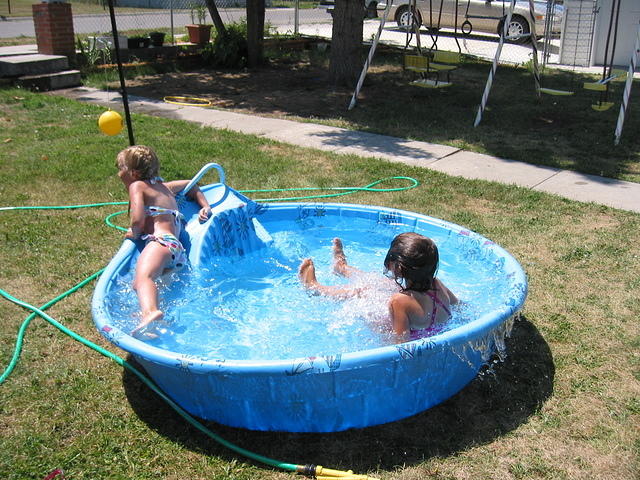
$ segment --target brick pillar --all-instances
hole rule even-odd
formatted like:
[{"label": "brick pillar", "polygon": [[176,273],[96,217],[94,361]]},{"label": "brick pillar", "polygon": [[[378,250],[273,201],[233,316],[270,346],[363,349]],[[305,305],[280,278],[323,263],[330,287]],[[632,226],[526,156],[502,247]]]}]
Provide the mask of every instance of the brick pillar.
[{"label": "brick pillar", "polygon": [[72,12],[70,3],[40,3],[32,5],[32,10],[38,48],[38,52],[42,54],[57,55],[65,55],[69,56],[73,59],[75,55],[75,47]]}]

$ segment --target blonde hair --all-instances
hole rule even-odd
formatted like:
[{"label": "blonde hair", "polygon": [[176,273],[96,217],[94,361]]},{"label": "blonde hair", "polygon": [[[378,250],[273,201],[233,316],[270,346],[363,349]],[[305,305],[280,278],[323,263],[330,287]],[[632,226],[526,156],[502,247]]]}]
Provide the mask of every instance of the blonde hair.
[{"label": "blonde hair", "polygon": [[117,156],[116,162],[118,169],[138,172],[140,180],[149,180],[153,179],[159,175],[159,161],[157,155],[151,148],[141,145],[135,145],[122,150]]}]

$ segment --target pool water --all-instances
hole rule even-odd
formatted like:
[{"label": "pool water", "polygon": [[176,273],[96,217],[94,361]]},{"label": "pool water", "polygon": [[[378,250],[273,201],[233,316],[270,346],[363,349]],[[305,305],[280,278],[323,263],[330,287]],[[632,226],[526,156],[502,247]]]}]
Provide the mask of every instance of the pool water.
[{"label": "pool water", "polygon": [[[271,221],[264,225],[273,238],[273,244],[259,251],[240,257],[213,257],[197,270],[190,267],[167,275],[160,281],[161,308],[165,312],[164,333],[157,339],[146,341],[151,345],[170,351],[206,359],[251,360],[270,360],[327,355],[366,350],[395,343],[387,313],[387,300],[396,289],[395,285],[383,276],[383,261],[391,241],[398,234],[408,230],[404,225],[373,225],[365,219],[351,218],[333,223],[330,228],[313,225],[303,229],[284,221]],[[493,310],[503,301],[508,282],[501,270],[499,262],[488,267],[486,260],[459,248],[460,237],[442,228],[427,232],[417,231],[433,238],[441,251],[438,277],[464,302],[455,308],[447,329],[454,328]],[[314,261],[318,279],[322,284],[339,285],[353,282],[332,273],[332,240],[335,236],[342,239],[349,264],[367,273],[355,280],[355,285],[370,285],[365,296],[347,300],[337,300],[309,294],[300,283],[297,273],[300,262],[310,256]],[[139,322],[137,297],[131,287],[133,272],[118,278],[118,286],[109,292],[106,304],[114,325],[127,333]]]}]

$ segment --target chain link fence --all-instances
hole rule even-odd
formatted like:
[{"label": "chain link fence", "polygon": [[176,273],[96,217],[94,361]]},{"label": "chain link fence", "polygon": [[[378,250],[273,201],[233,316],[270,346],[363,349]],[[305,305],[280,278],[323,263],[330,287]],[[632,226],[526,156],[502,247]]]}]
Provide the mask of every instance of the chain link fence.
[{"label": "chain link fence", "polygon": [[[508,10],[510,0],[495,0],[490,4],[497,5],[491,25],[482,26],[483,17],[469,8],[474,2],[486,5],[485,0],[458,0],[460,11],[456,25],[436,24],[434,19],[439,17],[428,6],[441,3],[418,0],[416,4],[421,18],[420,43],[422,47],[458,52],[492,60],[498,45],[497,29],[501,15]],[[153,31],[165,32],[165,44],[174,44],[189,40],[185,26],[193,23],[213,23],[203,0],[116,0],[115,9],[118,30],[121,35],[129,37],[146,36]],[[536,32],[538,36],[546,34],[539,42],[538,49],[545,54],[545,64],[585,65],[586,61],[581,58],[575,61],[575,52],[589,52],[592,44],[593,24],[597,0],[549,0],[550,8],[546,10],[547,18],[553,18],[551,30],[536,22]],[[331,39],[334,0],[266,0],[266,12],[265,23],[272,32],[282,34],[297,34]],[[83,38],[91,36],[108,43],[111,35],[111,27],[106,0],[80,0],[72,3],[75,34]],[[395,0],[380,39],[381,43],[414,49],[418,38],[402,26],[402,8],[411,0]],[[368,1],[368,13],[363,4],[364,28],[363,40],[370,41],[378,31],[385,6],[384,0]],[[246,16],[246,0],[215,0],[224,24],[243,21]],[[501,54],[501,62],[520,64],[528,63],[532,57],[532,45],[525,43],[506,43]],[[572,8],[568,26],[564,15],[564,3],[580,3],[580,9]],[[461,33],[464,21],[474,25],[470,32]],[[93,6],[93,13],[87,13],[87,5]],[[564,28],[568,31],[566,35],[560,35]],[[450,4],[455,4],[455,0],[446,0]],[[377,13],[377,18],[367,18]],[[583,25],[580,29],[574,25]]]},{"label": "chain link fence", "polygon": [[[186,30],[185,26],[191,24],[213,24],[212,20],[203,0],[118,0],[115,9],[117,27],[120,35],[133,36],[147,34],[152,31],[161,31],[167,34],[166,42],[175,43],[185,40]],[[265,23],[273,33],[290,34],[307,33],[302,31],[308,26],[317,26],[312,35],[331,37],[332,17],[317,1],[267,0]],[[74,31],[76,35],[103,36],[107,37],[111,35],[111,27],[107,6],[103,4],[104,13],[86,14],[74,14]],[[246,17],[246,6],[244,0],[217,0],[216,4],[224,24],[242,22]]]}]

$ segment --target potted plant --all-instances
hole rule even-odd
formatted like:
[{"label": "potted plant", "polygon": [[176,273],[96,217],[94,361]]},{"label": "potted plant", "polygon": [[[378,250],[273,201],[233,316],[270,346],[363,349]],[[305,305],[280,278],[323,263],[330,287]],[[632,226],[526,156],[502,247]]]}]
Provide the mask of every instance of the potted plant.
[{"label": "potted plant", "polygon": [[166,34],[163,32],[154,31],[149,33],[149,37],[151,42],[151,45],[155,47],[159,47],[163,46],[165,35]]},{"label": "potted plant", "polygon": [[149,37],[139,36],[131,36],[133,37],[128,37],[127,42],[128,49],[145,48],[149,47],[150,41]]},{"label": "potted plant", "polygon": [[209,42],[210,38],[212,25],[204,23],[206,16],[206,9],[204,4],[200,3],[192,3],[190,9],[192,24],[186,26],[189,36],[190,43],[201,44]]}]

